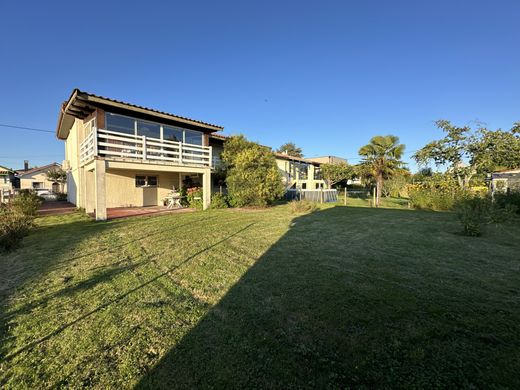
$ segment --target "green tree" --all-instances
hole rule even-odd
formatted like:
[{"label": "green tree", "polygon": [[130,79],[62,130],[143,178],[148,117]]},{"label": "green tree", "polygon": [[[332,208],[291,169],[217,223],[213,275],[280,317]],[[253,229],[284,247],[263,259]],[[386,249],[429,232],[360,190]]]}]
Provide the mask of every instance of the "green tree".
[{"label": "green tree", "polygon": [[500,129],[493,131],[483,127],[478,127],[475,131],[469,126],[458,127],[445,120],[438,120],[436,124],[445,134],[444,138],[430,142],[414,154],[413,158],[420,164],[425,165],[432,162],[439,166],[445,166],[457,181],[461,189],[467,189],[473,176],[478,173],[488,173],[498,168],[511,168],[520,166],[520,123],[516,123],[510,131],[504,131]]},{"label": "green tree", "polygon": [[49,170],[46,174],[47,179],[50,181],[56,182],[60,184],[60,192],[63,192],[64,185],[67,181],[67,172],[60,168],[54,168],[56,169]]},{"label": "green tree", "polygon": [[303,158],[303,152],[301,148],[296,146],[296,144],[292,142],[288,142],[280,146],[277,151],[279,153],[283,153],[293,157],[296,157]]},{"label": "green tree", "polygon": [[399,143],[399,137],[392,135],[385,136],[376,136],[372,138],[368,144],[360,148],[358,154],[363,157],[360,172],[368,173],[373,177],[376,183],[376,207],[379,207],[381,195],[385,179],[388,179],[397,173],[401,173],[404,165],[401,159],[406,145]]},{"label": "green tree", "polygon": [[346,162],[341,162],[334,164],[321,164],[320,168],[322,176],[331,189],[333,185],[344,180],[350,179],[355,175],[354,168]]},{"label": "green tree", "polygon": [[226,171],[226,182],[230,199],[233,206],[264,206],[283,196],[284,188],[279,170],[276,164],[275,156],[269,149],[258,144],[247,140],[244,136],[240,135],[229,138],[224,145],[224,149],[221,155]]}]

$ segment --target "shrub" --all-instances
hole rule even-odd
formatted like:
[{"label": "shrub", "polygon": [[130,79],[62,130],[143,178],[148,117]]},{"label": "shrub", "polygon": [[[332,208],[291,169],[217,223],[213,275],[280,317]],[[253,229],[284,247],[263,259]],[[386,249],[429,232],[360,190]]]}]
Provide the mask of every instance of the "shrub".
[{"label": "shrub", "polygon": [[8,251],[14,249],[19,246],[20,243],[24,236],[28,234],[30,228],[33,226],[34,216],[24,214],[14,208],[14,207],[11,206],[7,207],[0,208],[0,250]]},{"label": "shrub", "polygon": [[494,194],[494,200],[496,204],[500,207],[505,208],[509,205],[510,206],[514,206],[517,210],[518,213],[520,213],[520,191],[511,191],[507,193],[502,193],[498,192]]},{"label": "shrub", "polygon": [[60,201],[67,201],[67,194],[62,192],[58,192],[60,193],[57,193],[57,200]]},{"label": "shrub", "polygon": [[468,236],[480,236],[482,233],[485,226],[494,223],[496,224],[505,222],[511,219],[516,211],[516,207],[508,204],[507,207],[501,207],[495,203],[488,197],[484,197],[472,196],[457,202],[456,207],[457,216],[463,227],[463,233]]},{"label": "shrub", "polygon": [[314,212],[318,208],[315,202],[310,201],[306,200],[294,200],[290,202],[289,201],[291,212],[295,214],[304,213],[309,213]]},{"label": "shrub", "polygon": [[219,193],[214,193],[211,198],[211,203],[210,208],[215,209],[224,209],[229,207],[229,205],[228,200],[226,195]]},{"label": "shrub", "polygon": [[203,200],[202,202],[203,193],[202,188],[198,187],[191,187],[193,188],[188,188],[186,191],[186,197],[189,207],[199,209],[199,210],[203,208]]},{"label": "shrub", "polygon": [[38,195],[34,191],[28,190],[21,190],[18,195],[14,199],[10,206],[13,211],[29,216],[36,216],[42,201]]},{"label": "shrub", "polygon": [[239,207],[246,206],[265,206],[282,197],[284,192],[284,189],[279,170],[273,153],[267,148],[246,140],[243,136],[229,137],[224,146],[224,150],[221,156],[226,169],[226,182],[229,195],[228,197],[230,205]]},{"label": "shrub", "polygon": [[420,183],[409,185],[408,190],[410,201],[413,207],[420,209],[427,209],[437,211],[444,211],[453,210],[457,202],[470,196],[470,193],[462,190],[451,176],[436,173],[432,176],[427,178]]}]

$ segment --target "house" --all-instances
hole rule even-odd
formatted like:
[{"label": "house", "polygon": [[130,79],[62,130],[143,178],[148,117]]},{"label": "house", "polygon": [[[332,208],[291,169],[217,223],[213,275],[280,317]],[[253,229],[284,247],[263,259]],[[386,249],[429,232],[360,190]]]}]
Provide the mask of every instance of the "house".
[{"label": "house", "polygon": [[6,167],[2,166],[0,166],[0,190],[3,191],[13,191],[14,189],[15,175],[15,171]]},{"label": "house", "polygon": [[501,192],[520,191],[520,167],[515,169],[509,169],[493,172],[491,176],[491,187],[492,193]]},{"label": "house", "polygon": [[320,163],[308,159],[292,156],[282,153],[275,153],[276,161],[278,167],[282,175],[282,179],[287,189],[292,189],[296,188],[301,189],[327,189],[328,186],[321,176]]},{"label": "house", "polygon": [[61,192],[65,192],[65,188],[61,188],[61,184],[47,178],[47,173],[53,170],[61,169],[61,165],[55,162],[40,167],[36,167],[29,169],[28,162],[26,159],[24,162],[24,169],[20,170],[17,170],[17,176],[19,179],[19,189],[30,189],[38,191],[47,191],[55,193]]},{"label": "house", "polygon": [[62,167],[67,171],[68,201],[94,214],[97,220],[106,220],[107,208],[162,205],[165,198],[175,186],[178,190],[182,185],[201,186],[203,207],[207,208],[210,202],[213,161],[212,148],[209,144],[209,135],[224,129],[220,126],[100,96],[74,89],[68,100],[63,103],[60,111],[56,133],[58,138],[65,142],[65,160]]},{"label": "house", "polygon": [[323,156],[319,157],[316,157],[308,158],[310,161],[322,164],[330,164],[347,163],[347,160],[343,158],[336,156]]}]

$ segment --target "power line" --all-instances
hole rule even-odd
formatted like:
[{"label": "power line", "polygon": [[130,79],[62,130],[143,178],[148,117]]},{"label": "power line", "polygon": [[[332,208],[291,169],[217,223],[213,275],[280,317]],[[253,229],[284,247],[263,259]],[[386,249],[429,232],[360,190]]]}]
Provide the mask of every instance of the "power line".
[{"label": "power line", "polygon": [[50,130],[34,128],[19,126],[12,125],[6,124],[0,124],[0,127],[6,127],[19,129],[33,131],[39,132],[54,133],[54,131]]}]

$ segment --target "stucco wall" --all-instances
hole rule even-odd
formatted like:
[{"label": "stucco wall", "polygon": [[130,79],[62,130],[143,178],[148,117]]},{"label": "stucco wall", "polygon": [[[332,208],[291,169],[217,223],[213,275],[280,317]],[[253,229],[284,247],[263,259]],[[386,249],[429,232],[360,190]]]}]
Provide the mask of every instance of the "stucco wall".
[{"label": "stucco wall", "polygon": [[[117,207],[145,206],[150,205],[162,205],[162,201],[170,192],[173,186],[179,189],[179,173],[142,171],[130,170],[112,170],[108,169],[106,173],[106,200],[108,208]],[[135,176],[158,176],[158,187],[135,187]]]},{"label": "stucco wall", "polygon": [[297,169],[295,176],[291,176],[293,172],[289,171],[290,167],[290,163],[288,160],[277,158],[276,163],[282,175],[283,180],[285,185],[289,187],[295,182],[297,187],[306,187],[306,189],[316,189],[317,184],[318,185],[325,189],[328,188],[324,180],[314,180],[315,172],[315,168],[311,163],[308,170],[308,178],[304,180],[300,179]]}]

